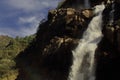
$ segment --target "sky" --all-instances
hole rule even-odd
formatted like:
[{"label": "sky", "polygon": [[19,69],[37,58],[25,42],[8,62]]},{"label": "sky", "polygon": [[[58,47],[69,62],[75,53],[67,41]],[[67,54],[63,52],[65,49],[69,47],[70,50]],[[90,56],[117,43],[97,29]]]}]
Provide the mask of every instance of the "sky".
[{"label": "sky", "polygon": [[47,15],[49,10],[56,8],[58,4],[61,0],[0,0],[0,35],[7,35],[13,37],[19,36],[22,37],[30,35],[36,33],[38,26],[41,20],[46,19],[47,19]]}]

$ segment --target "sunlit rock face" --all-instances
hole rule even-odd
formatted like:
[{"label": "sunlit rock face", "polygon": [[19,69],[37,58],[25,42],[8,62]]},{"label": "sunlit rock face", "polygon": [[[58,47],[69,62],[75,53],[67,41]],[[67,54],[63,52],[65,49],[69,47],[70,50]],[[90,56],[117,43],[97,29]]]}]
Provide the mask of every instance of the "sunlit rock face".
[{"label": "sunlit rock face", "polygon": [[20,68],[19,70],[19,74],[17,80],[42,80],[67,80],[69,72],[70,67],[72,64],[72,50],[76,47],[78,43],[80,38],[81,38],[83,33],[87,27],[87,26],[89,22],[93,16],[92,11],[92,9],[87,10],[78,10],[71,8],[59,8],[61,9],[53,10],[49,11],[48,16],[48,20],[40,24],[39,29],[37,33],[37,35],[35,39],[25,51],[21,52],[16,59],[18,68]]}]

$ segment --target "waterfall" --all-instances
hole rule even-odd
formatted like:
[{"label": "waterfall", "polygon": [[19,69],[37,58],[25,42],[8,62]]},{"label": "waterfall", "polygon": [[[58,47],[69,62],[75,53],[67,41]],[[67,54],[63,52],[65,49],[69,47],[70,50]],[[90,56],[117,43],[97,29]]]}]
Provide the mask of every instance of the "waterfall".
[{"label": "waterfall", "polygon": [[85,8],[90,8],[90,4],[89,0],[84,0],[84,4]]},{"label": "waterfall", "polygon": [[104,4],[99,5],[95,6],[95,10],[94,11],[95,15],[89,24],[87,29],[86,30],[83,34],[83,36],[81,40],[80,40],[78,45],[76,49],[72,51],[73,55],[73,65],[71,66],[71,70],[69,74],[68,80],[95,80],[95,76],[94,74],[95,70],[95,66],[94,57],[95,50],[97,47],[97,45],[100,41],[102,37],[103,36],[101,31],[102,29],[102,13],[105,7]]}]

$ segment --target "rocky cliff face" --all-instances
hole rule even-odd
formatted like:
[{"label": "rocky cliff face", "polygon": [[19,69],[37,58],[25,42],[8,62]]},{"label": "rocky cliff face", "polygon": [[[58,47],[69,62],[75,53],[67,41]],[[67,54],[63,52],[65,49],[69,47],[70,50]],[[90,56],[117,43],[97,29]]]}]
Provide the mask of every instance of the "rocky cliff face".
[{"label": "rocky cliff face", "polygon": [[[93,13],[93,9],[83,9],[79,10],[72,6],[69,6],[75,2],[79,0],[71,1],[73,0],[68,0],[64,2],[64,3],[59,9],[51,10],[48,15],[48,20],[41,23],[38,30],[36,38],[33,41],[28,48],[27,48],[17,56],[16,60],[17,64],[17,66],[19,69],[19,74],[17,80],[67,80],[70,68],[72,64],[72,50],[75,49],[78,43],[80,38],[81,38],[83,33],[86,29],[90,21],[94,16]],[[104,19],[103,30],[103,34],[104,36],[98,47],[96,51],[96,56],[95,54],[97,65],[96,76],[96,80],[114,80],[118,78],[119,78],[120,66],[119,67],[120,62],[119,57],[120,59],[120,26],[119,21],[120,23],[119,8],[119,3],[115,1],[115,15],[114,22],[111,26],[108,21],[110,16],[108,14],[110,13],[111,9],[111,4],[107,5],[106,4],[106,9],[104,11],[103,16],[104,14],[103,21]],[[94,5],[97,3],[92,3],[90,4]],[[99,1],[100,2],[103,0]],[[70,7],[72,8],[67,8]]]}]

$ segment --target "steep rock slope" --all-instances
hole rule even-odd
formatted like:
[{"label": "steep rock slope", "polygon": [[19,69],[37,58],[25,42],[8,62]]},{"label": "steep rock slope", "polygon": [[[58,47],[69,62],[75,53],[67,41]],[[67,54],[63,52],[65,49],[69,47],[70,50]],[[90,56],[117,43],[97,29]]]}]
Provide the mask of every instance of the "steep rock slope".
[{"label": "steep rock slope", "polygon": [[98,56],[97,59],[98,60],[97,65],[98,63],[97,68],[96,74],[97,76],[97,80],[111,80],[120,79],[119,77],[120,67],[120,44],[119,46],[120,42],[120,34],[119,36],[120,32],[120,24],[119,19],[120,21],[120,14],[119,16],[120,10],[119,12],[120,7],[119,4],[119,0],[115,0],[114,5],[114,14],[113,14],[114,16],[113,21],[114,19],[113,23],[109,23],[109,19],[111,16],[109,15],[112,8],[112,5],[107,5],[107,6],[104,12],[104,16],[103,19],[104,17],[103,32],[104,36],[100,44],[99,45],[97,56]]},{"label": "steep rock slope", "polygon": [[[70,6],[69,2],[76,5],[76,1],[75,4],[74,1],[70,0],[71,1],[67,0],[60,7],[60,8],[55,10],[51,10],[48,15],[48,20],[42,22],[40,25],[36,35],[37,35],[33,42],[30,45],[30,46],[25,49],[26,50],[22,52],[16,57],[17,66],[19,69],[19,74],[17,80],[67,80],[69,72],[70,67],[72,64],[72,50],[76,48],[77,45],[79,40],[82,36],[83,33],[86,29],[90,21],[94,16],[92,11],[94,10],[90,9],[84,9],[78,10],[77,8]],[[117,1],[116,0],[115,5],[114,24],[110,25],[109,24],[109,14],[111,10],[111,4],[107,4],[103,14],[104,15],[103,20],[104,18],[103,30],[103,34],[104,36],[102,40],[99,45],[98,49],[96,51],[96,56],[95,54],[97,64],[96,77],[97,75],[96,80],[115,80],[115,78],[119,78],[119,74],[118,73],[120,69],[119,67],[120,61],[119,63],[120,51],[120,29],[119,18],[120,20],[119,11],[119,2]],[[93,6],[97,3],[92,3]],[[67,7],[64,7],[64,5],[67,6]],[[67,8],[69,7],[73,7],[71,8]],[[77,1],[79,0],[74,0]],[[99,1],[100,2],[103,0]]]},{"label": "steep rock slope", "polygon": [[[50,11],[48,17],[48,21],[43,22],[39,27],[41,28],[38,30],[36,38],[26,50],[20,54],[17,58],[18,67],[20,67],[20,75],[18,76],[18,80],[22,78],[24,79],[22,80],[38,80],[42,78],[42,79],[47,80],[45,79],[56,80],[66,80],[69,72],[69,68],[72,63],[72,54],[71,50],[73,50],[78,43],[78,41],[81,36],[83,32],[86,28],[91,18],[88,15],[84,14],[86,11],[79,12],[74,9],[70,8],[65,8],[67,9],[62,9],[54,10]],[[91,13],[92,15],[92,12],[88,10],[87,9],[88,14]],[[24,77],[21,76],[25,75],[24,76]]]}]

